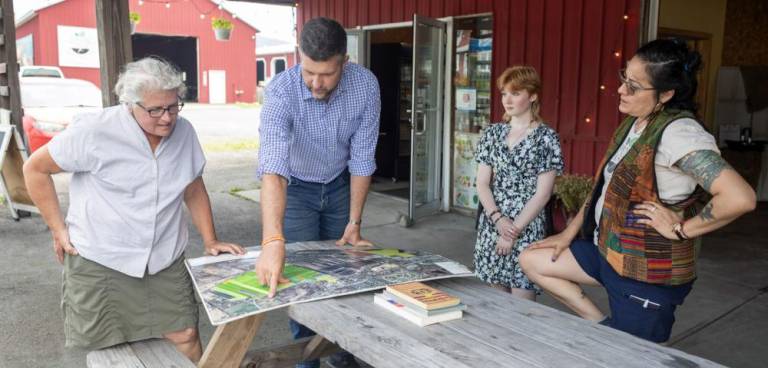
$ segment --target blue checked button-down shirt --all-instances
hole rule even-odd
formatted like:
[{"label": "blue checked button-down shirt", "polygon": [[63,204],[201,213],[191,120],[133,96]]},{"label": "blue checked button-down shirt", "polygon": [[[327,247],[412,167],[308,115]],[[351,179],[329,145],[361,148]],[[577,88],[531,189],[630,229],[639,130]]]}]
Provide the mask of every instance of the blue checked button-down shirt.
[{"label": "blue checked button-down shirt", "polygon": [[329,183],[348,168],[352,176],[371,176],[375,170],[375,152],[379,130],[379,120],[381,107],[379,85],[374,75],[363,67],[353,63],[346,63],[339,83],[326,101],[315,99],[301,77],[301,64],[297,65],[277,75],[266,88],[264,105],[261,112],[259,166],[256,175],[260,178],[265,174],[278,174],[288,179],[292,176],[304,181],[319,183]]}]

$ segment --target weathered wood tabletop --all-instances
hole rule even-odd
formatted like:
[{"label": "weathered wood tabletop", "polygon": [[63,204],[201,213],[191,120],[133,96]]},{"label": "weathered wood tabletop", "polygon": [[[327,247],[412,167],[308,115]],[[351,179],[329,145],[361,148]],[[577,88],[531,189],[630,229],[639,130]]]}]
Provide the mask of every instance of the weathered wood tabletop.
[{"label": "weathered wood tabletop", "polygon": [[369,293],[291,306],[288,313],[291,317],[375,367],[649,367],[721,367],[717,363],[637,338],[626,333],[596,324],[537,303],[516,299],[474,278],[459,278],[428,283],[461,298],[467,307],[463,318],[421,328],[384,309],[373,304],[373,293]]},{"label": "weathered wood tabletop", "polygon": [[[571,367],[722,367],[717,363],[670,348],[637,338],[629,334],[600,325],[534,302],[513,298],[509,294],[493,288],[473,277],[464,277],[428,282],[444,291],[460,297],[467,308],[462,319],[423,327],[419,327],[374,304],[372,292],[294,305],[287,309],[290,317],[312,329],[320,335],[375,367]],[[207,347],[199,367],[238,367],[265,315],[259,314],[219,326]],[[314,341],[303,352],[305,356],[316,356],[318,341]],[[333,243],[312,242],[299,245],[303,249],[327,246]],[[293,359],[300,358],[302,349],[290,354]]]}]

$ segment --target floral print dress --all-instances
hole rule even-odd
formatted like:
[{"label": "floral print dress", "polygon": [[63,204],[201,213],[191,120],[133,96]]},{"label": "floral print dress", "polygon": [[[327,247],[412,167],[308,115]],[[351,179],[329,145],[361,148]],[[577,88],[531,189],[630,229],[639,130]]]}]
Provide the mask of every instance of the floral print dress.
[{"label": "floral print dress", "polygon": [[[495,202],[504,216],[515,218],[535,193],[539,174],[555,170],[559,176],[564,167],[558,134],[546,124],[540,124],[516,145],[510,149],[505,140],[511,128],[506,122],[489,126],[478,144],[475,155],[475,161],[492,167],[491,191]],[[475,271],[478,277],[483,281],[508,287],[539,291],[538,287],[528,280],[519,265],[519,254],[533,242],[542,239],[545,235],[545,214],[543,209],[520,234],[509,255],[498,255],[495,248],[499,236],[493,223],[484,212],[480,214],[474,257]]]}]

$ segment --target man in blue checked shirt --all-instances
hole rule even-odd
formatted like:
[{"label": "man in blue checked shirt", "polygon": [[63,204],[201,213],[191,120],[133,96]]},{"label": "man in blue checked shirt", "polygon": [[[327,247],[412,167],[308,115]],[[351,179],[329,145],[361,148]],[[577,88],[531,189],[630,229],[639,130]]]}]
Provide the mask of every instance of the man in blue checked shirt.
[{"label": "man in blue checked shirt", "polygon": [[[376,77],[368,70],[356,64],[347,62],[346,33],[340,24],[328,18],[315,18],[304,24],[300,39],[301,63],[277,75],[266,88],[265,101],[261,114],[259,164],[257,175],[262,178],[261,201],[263,228],[262,252],[256,264],[256,272],[261,282],[270,286],[270,297],[274,296],[279,281],[283,281],[282,273],[284,265],[286,242],[338,239],[336,245],[371,246],[370,242],[361,237],[360,230],[363,209],[375,165],[375,150],[379,131],[380,93]],[[291,320],[291,328],[296,338],[315,333]],[[347,353],[337,366],[356,366],[353,357]],[[319,361],[300,363],[301,367],[318,367]]]}]

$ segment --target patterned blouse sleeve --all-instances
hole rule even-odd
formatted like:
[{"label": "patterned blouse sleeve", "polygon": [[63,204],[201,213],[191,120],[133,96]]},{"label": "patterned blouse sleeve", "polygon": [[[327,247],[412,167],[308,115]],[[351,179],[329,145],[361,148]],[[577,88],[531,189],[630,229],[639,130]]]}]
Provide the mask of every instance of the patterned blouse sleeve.
[{"label": "patterned blouse sleeve", "polygon": [[492,167],[492,155],[493,143],[494,139],[492,133],[494,129],[492,125],[486,128],[482,137],[478,142],[475,152],[475,161]]},{"label": "patterned blouse sleeve", "polygon": [[563,173],[564,163],[558,134],[549,127],[543,137],[542,144],[541,157],[540,161],[541,165],[538,170],[537,174],[540,174],[555,170],[557,175],[561,175]]}]

